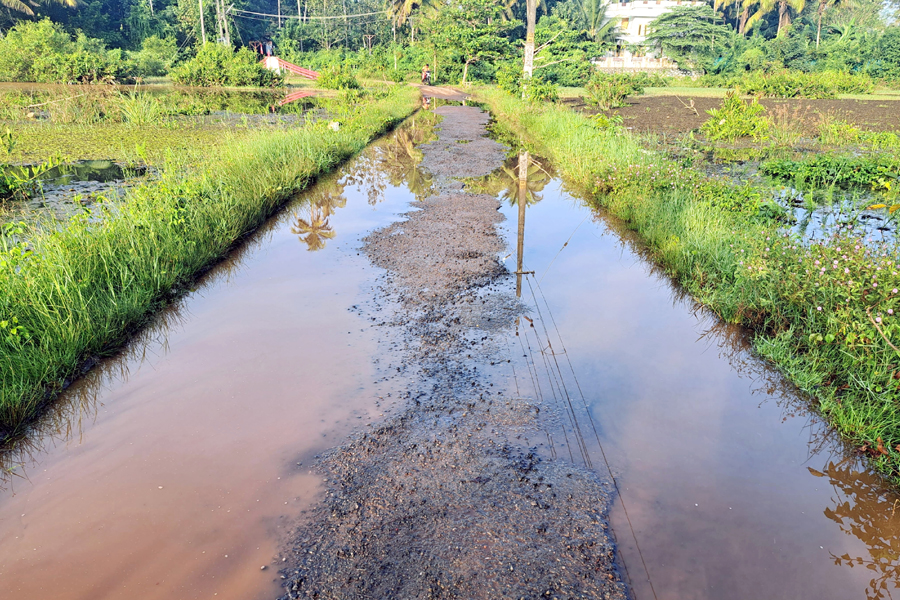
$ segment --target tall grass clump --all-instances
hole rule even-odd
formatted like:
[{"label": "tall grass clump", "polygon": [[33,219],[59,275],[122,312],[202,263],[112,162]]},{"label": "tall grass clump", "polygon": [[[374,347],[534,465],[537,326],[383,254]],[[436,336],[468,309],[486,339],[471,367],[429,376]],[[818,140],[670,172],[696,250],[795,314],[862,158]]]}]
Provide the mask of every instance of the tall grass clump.
[{"label": "tall grass clump", "polygon": [[596,127],[588,118],[564,108],[546,105],[538,108],[488,89],[480,93],[498,120],[528,140],[590,198],[638,232],[661,265],[696,298],[728,321],[752,329],[757,349],[812,398],[822,415],[880,471],[900,485],[900,290],[900,269],[897,244],[868,241],[847,224],[827,239],[807,240],[789,233],[780,225],[786,213],[753,187],[708,178],[696,171],[688,170],[663,155],[645,151],[636,137],[620,130]]},{"label": "tall grass clump", "polygon": [[324,121],[314,121],[294,130],[272,131],[206,149],[206,158],[184,157],[184,167],[165,169],[159,180],[133,189],[124,201],[112,207],[100,203],[67,222],[62,228],[6,224],[0,231],[0,436],[11,434],[38,411],[87,360],[120,345],[173,291],[190,282],[197,273],[222,257],[236,241],[254,229],[319,174],[326,172],[362,149],[372,139],[410,114],[416,103],[416,91],[398,87],[385,96],[354,108],[334,109],[332,116],[342,124],[336,132]]}]

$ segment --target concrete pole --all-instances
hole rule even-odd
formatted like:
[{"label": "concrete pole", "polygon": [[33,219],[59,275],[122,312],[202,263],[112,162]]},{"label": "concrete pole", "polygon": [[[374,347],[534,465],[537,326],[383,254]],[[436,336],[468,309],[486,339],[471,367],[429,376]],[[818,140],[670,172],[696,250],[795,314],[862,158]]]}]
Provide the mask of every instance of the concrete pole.
[{"label": "concrete pole", "polygon": [[526,0],[526,7],[527,12],[526,19],[527,24],[526,33],[526,37],[524,49],[524,74],[526,79],[531,79],[533,75],[534,63],[536,17],[537,0]]},{"label": "concrete pole", "polygon": [[205,44],[207,40],[206,35],[204,16],[203,0],[198,0],[199,2],[201,33],[201,35],[203,44]]}]

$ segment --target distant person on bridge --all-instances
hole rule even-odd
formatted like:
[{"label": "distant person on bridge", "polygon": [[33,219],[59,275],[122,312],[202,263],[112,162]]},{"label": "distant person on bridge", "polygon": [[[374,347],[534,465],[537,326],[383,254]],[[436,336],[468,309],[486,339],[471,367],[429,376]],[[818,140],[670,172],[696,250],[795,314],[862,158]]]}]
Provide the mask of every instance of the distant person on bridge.
[{"label": "distant person on bridge", "polygon": [[428,63],[426,63],[423,68],[421,78],[423,85],[431,85],[431,74]]},{"label": "distant person on bridge", "polygon": [[273,44],[271,40],[266,40],[265,45],[265,54],[268,58],[268,56],[273,56]]}]

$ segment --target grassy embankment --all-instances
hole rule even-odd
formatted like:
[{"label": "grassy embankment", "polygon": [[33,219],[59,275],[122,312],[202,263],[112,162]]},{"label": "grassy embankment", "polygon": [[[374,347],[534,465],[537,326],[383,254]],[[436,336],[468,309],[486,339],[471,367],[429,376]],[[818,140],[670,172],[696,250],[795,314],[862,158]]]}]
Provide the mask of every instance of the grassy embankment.
[{"label": "grassy embankment", "polygon": [[101,355],[123,343],[168,297],[221,257],[239,239],[258,226],[311,180],[359,152],[368,142],[409,115],[417,104],[417,91],[398,85],[387,96],[335,114],[341,129],[333,132],[324,121],[312,122],[295,129],[259,132],[227,145],[206,147],[206,158],[198,162],[185,157],[185,166],[166,168],[158,181],[133,189],[121,205],[95,207],[56,229],[5,225],[0,236],[0,439],[16,431],[50,399],[89,357]]},{"label": "grassy embankment", "polygon": [[618,128],[601,128],[587,117],[558,106],[532,106],[495,90],[484,90],[478,95],[488,103],[495,117],[551,159],[568,180],[583,189],[592,202],[607,209],[640,234],[661,265],[700,301],[727,320],[753,329],[757,351],[780,368],[800,389],[811,394],[824,417],[851,443],[862,449],[877,469],[900,484],[900,349],[900,280],[896,246],[865,245],[850,228],[827,240],[810,243],[784,234],[777,219],[780,211],[755,188],[711,180],[694,170],[686,169],[659,153],[646,152],[638,138]]}]

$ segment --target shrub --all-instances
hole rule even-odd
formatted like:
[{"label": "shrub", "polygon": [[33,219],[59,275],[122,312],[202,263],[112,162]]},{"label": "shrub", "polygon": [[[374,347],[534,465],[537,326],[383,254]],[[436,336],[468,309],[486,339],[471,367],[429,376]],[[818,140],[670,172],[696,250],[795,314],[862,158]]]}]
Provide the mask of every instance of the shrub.
[{"label": "shrub", "polygon": [[831,145],[842,145],[859,141],[862,133],[857,127],[846,121],[836,119],[831,115],[823,115],[817,125],[819,136],[819,140],[822,144]]},{"label": "shrub", "polygon": [[762,138],[767,133],[768,123],[762,115],[766,109],[755,99],[746,103],[735,91],[729,91],[726,96],[720,108],[706,111],[711,116],[701,127],[701,131],[711,140],[734,140],[741,137]]},{"label": "shrub", "polygon": [[537,77],[533,77],[524,87],[525,98],[534,102],[556,102],[559,98],[559,88],[555,83],[544,81]]},{"label": "shrub", "polygon": [[359,90],[361,86],[356,78],[350,71],[337,66],[328,66],[321,71],[317,82],[317,86],[324,89],[345,90]]},{"label": "shrub", "polygon": [[208,42],[198,52],[194,58],[172,71],[171,76],[176,83],[201,86],[246,86],[265,87],[279,85],[283,82],[281,75],[267,69],[259,62],[257,54],[247,48],[242,48],[235,52],[232,48]]},{"label": "shrub", "polygon": [[178,54],[177,41],[173,38],[161,38],[156,35],[143,39],[141,50],[129,53],[129,59],[133,63],[135,74],[142,77],[161,76],[167,74],[176,61]]},{"label": "shrub", "polygon": [[123,58],[121,50],[107,50],[100,40],[89,38],[80,33],[74,40],[56,24],[47,19],[35,22],[22,22],[10,29],[6,36],[0,39],[0,80],[47,83],[84,83],[126,81],[132,79],[131,67]]},{"label": "shrub", "polygon": [[620,73],[610,74],[596,72],[585,87],[588,94],[587,101],[597,106],[602,110],[608,110],[626,105],[625,100],[630,95],[643,93],[644,89],[642,79],[638,76]]},{"label": "shrub", "polygon": [[518,97],[523,97],[533,102],[556,102],[559,97],[559,88],[557,84],[546,80],[541,76],[534,76],[530,81],[525,79],[521,64],[516,62],[507,62],[502,64],[496,69],[495,76],[499,88],[512,95]]},{"label": "shrub", "polygon": [[495,77],[498,87],[502,90],[512,95],[517,95],[521,93],[521,86],[523,75],[521,64],[517,62],[504,62],[496,69]]},{"label": "shrub", "polygon": [[866,75],[857,75],[839,71],[826,71],[810,73],[782,70],[769,73],[754,71],[731,81],[734,86],[740,93],[765,97],[788,98],[807,98],[822,99],[833,98],[838,94],[865,94],[874,91],[874,82]]}]

